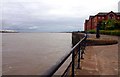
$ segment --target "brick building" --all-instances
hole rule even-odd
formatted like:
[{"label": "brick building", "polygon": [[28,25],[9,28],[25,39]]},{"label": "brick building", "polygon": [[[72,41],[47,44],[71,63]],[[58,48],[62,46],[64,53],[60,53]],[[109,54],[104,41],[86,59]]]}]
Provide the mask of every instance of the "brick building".
[{"label": "brick building", "polygon": [[102,22],[100,21],[111,19],[120,20],[120,12],[116,12],[116,13],[112,11],[110,12],[101,12],[94,16],[89,16],[89,19],[87,20],[85,20],[84,27],[85,32],[87,30],[91,30],[96,29],[97,23]]}]

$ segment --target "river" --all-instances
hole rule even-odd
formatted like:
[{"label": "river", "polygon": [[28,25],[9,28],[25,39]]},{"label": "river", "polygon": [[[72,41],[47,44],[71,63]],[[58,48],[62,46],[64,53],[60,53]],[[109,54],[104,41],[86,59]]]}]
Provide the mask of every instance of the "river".
[{"label": "river", "polygon": [[[60,60],[60,58],[70,51],[72,44],[71,45],[72,39],[72,34],[70,33],[3,33],[2,36],[2,74],[5,75],[41,75],[46,71],[59,60]],[[67,64],[68,66],[68,61],[63,67],[64,69]],[[61,73],[56,73],[59,74]]]}]

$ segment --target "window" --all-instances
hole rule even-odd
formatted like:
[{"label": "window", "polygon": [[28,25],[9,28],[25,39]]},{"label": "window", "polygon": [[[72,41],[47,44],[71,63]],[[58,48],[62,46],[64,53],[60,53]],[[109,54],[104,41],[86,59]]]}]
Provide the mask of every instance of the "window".
[{"label": "window", "polygon": [[111,13],[109,16],[109,19],[113,19],[114,17],[113,13],[112,15]]},{"label": "window", "polygon": [[104,17],[101,18],[104,19]]},{"label": "window", "polygon": [[99,20],[101,17],[98,17]]},{"label": "window", "polygon": [[110,13],[110,19],[114,18],[113,17],[112,13],[111,15]]},{"label": "window", "polygon": [[117,17],[117,19],[120,19],[120,17]]}]

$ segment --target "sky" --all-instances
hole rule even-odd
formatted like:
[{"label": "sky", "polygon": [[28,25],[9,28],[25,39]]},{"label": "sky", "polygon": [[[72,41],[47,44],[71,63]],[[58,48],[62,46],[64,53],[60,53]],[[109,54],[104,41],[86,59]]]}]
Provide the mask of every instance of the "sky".
[{"label": "sky", "polygon": [[84,23],[85,19],[88,19],[90,15],[94,15],[98,13],[99,12],[109,12],[111,11],[118,12],[118,4],[119,0],[2,0],[0,4],[0,6],[2,9],[0,10],[0,14],[2,15],[0,19],[3,22],[0,22],[2,26],[0,29],[6,29],[15,30],[23,32],[59,32],[76,31],[83,31],[84,29]]}]

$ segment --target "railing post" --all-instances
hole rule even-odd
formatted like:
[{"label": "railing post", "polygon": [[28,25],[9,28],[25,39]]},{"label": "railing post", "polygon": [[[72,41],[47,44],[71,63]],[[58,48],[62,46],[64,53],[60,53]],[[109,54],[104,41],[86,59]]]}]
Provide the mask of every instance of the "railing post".
[{"label": "railing post", "polygon": [[75,53],[73,49],[72,54],[72,77],[74,77],[74,67],[75,59],[74,61]]},{"label": "railing post", "polygon": [[80,52],[81,54],[80,49],[80,43],[78,46],[78,67],[76,68],[80,69],[80,57],[81,56]]},{"label": "railing post", "polygon": [[[69,66],[71,66],[72,65],[72,77],[75,77],[75,62],[77,61],[75,59],[75,55],[78,54],[78,68],[80,68],[80,58],[82,56],[82,51],[81,51],[82,49],[81,48],[82,46],[86,46],[86,39],[87,39],[87,35],[86,34],[84,38],[81,39],[77,44],[74,45],[74,47],[71,50],[70,52],[63,57],[63,58],[60,59],[55,65],[52,66],[51,68],[50,67],[49,70],[44,73],[44,75],[47,75],[45,77],[52,77],[54,74],[68,58],[68,57],[70,57],[72,53],[72,62],[70,62],[69,66],[67,68],[62,76],[64,76],[65,74],[67,75],[66,72],[68,70]],[[82,42],[85,41],[84,43],[84,45],[82,45]],[[75,50],[78,50],[78,52],[77,53],[75,53],[76,51]],[[70,74],[71,75],[71,73]],[[70,68],[71,69],[71,68]],[[71,70],[70,70],[71,71]]]}]

